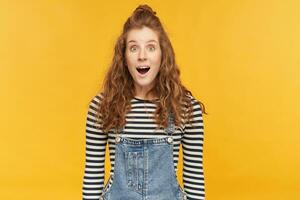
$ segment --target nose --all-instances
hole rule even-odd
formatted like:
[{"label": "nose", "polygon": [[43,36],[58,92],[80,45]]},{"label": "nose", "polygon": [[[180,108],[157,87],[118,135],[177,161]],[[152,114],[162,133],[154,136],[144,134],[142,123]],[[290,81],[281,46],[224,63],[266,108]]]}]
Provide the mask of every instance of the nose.
[{"label": "nose", "polygon": [[147,58],[146,52],[142,47],[139,53],[138,58],[140,60],[146,60]]}]

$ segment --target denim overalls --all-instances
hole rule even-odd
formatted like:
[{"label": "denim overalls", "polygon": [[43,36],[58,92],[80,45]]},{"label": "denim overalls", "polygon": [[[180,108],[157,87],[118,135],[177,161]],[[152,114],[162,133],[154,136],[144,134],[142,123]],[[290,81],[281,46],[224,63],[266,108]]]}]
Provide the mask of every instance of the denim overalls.
[{"label": "denim overalls", "polygon": [[[168,120],[168,128],[164,130],[167,134],[167,137],[156,139],[131,139],[117,135],[115,138],[116,145],[115,150],[115,157],[114,174],[110,176],[103,190],[100,200],[186,200],[187,198],[186,194],[178,183],[174,168],[173,153],[173,141],[172,134],[174,131],[174,122],[173,115],[170,113]],[[123,128],[120,131],[122,134]]]}]

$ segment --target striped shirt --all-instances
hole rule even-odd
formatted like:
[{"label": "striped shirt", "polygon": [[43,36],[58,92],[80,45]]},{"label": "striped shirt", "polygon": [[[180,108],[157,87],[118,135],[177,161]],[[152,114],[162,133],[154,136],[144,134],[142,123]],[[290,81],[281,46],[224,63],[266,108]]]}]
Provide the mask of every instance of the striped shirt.
[{"label": "striped shirt", "polygon": [[[193,111],[191,120],[192,126],[189,124],[183,124],[179,127],[176,126],[173,134],[173,151],[174,169],[177,171],[180,144],[182,145],[183,159],[183,186],[189,200],[205,200],[205,189],[203,167],[203,153],[204,131],[202,113],[199,101],[192,96],[189,97],[192,99]],[[114,171],[115,147],[115,134],[112,130],[105,134],[100,130],[92,127],[96,120],[96,111],[98,107],[96,103],[102,101],[102,93],[99,93],[93,98],[89,104],[86,123],[86,133],[85,166],[82,189],[82,200],[98,200],[104,187],[105,159],[105,154],[106,144],[108,143],[109,147],[111,168],[110,175],[113,175]],[[144,100],[134,97],[131,101],[131,110],[126,115],[126,123],[121,137],[135,138],[133,139],[144,138],[162,138],[167,136],[163,129],[154,130],[158,127],[155,122],[154,115],[156,107],[156,104],[146,100]]]}]

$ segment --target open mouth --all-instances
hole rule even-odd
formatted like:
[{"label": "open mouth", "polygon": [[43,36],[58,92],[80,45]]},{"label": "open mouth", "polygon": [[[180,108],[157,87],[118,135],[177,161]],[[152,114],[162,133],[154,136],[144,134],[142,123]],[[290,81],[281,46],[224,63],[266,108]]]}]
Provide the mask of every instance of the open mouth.
[{"label": "open mouth", "polygon": [[148,66],[139,66],[136,68],[137,70],[140,74],[144,74],[148,72],[150,69],[150,67]]}]

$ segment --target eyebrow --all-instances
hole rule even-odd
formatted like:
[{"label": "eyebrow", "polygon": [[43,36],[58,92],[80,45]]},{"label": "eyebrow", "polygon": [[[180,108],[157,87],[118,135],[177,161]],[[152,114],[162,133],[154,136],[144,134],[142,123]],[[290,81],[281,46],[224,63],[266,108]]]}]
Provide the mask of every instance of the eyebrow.
[{"label": "eyebrow", "polygon": [[[152,40],[147,41],[146,43],[153,42],[157,43],[157,41],[152,39]],[[128,45],[130,42],[137,42],[135,40],[132,40],[128,41]]]}]

